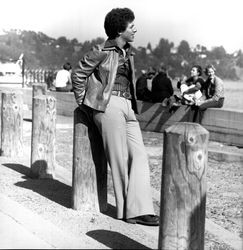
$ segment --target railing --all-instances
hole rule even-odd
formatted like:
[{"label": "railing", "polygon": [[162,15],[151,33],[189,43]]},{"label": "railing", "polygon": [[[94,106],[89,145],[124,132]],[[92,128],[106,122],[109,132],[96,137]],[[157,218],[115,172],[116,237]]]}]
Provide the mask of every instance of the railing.
[{"label": "railing", "polygon": [[24,81],[25,85],[30,86],[34,83],[45,83],[47,84],[47,88],[49,89],[55,78],[56,72],[55,70],[34,69],[25,69],[24,74]]}]

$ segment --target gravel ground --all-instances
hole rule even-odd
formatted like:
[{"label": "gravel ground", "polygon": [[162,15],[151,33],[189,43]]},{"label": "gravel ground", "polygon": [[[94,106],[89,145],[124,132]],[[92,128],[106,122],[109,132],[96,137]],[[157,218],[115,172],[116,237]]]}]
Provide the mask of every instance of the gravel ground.
[{"label": "gravel ground", "polygon": [[[111,225],[112,221],[108,219],[106,223],[100,221],[105,219],[94,214],[85,213],[85,217],[70,209],[70,188],[59,182],[54,186],[46,181],[45,188],[50,192],[44,195],[52,199],[48,199],[35,193],[43,193],[43,182],[39,188],[40,181],[26,179],[29,181],[24,180],[13,188],[10,179],[6,185],[1,185],[0,191],[22,203],[30,209],[47,218],[52,220],[57,225],[68,227],[75,234],[80,233],[88,229],[92,229],[94,223],[102,224],[105,229],[119,230],[116,225]],[[243,212],[242,206],[243,200],[242,188],[243,186],[243,171],[241,163],[226,163],[209,160],[207,176],[207,184],[208,188],[206,210],[206,218],[210,219],[219,225],[242,238],[243,234],[242,224]],[[149,158],[151,173],[151,183],[154,189],[160,191],[161,171],[162,161],[161,157],[163,137],[160,133],[143,132],[144,142],[146,146]],[[72,165],[72,151],[73,141],[72,128],[57,129],[56,150],[56,159],[59,165],[71,171]],[[234,250],[213,235],[206,231],[205,236],[205,249],[219,249]],[[134,233],[134,228],[128,225],[128,235],[135,240],[141,238],[147,238],[141,233]],[[25,123],[24,144],[30,145],[30,125]],[[33,191],[26,194],[23,189],[15,188],[19,186],[31,188]],[[112,194],[112,184],[109,176],[109,193]],[[157,215],[159,212],[159,202],[155,201]],[[155,248],[152,242],[146,242],[148,247]],[[61,194],[57,192],[60,189],[64,190]],[[83,222],[77,224],[77,219]],[[12,178],[17,178],[14,173]],[[54,199],[56,203],[51,202]]]},{"label": "gravel ground", "polygon": [[[243,194],[242,190],[243,184],[243,172],[242,163],[238,162],[227,163],[223,162],[219,162],[209,159],[207,175],[207,204],[206,217],[212,219],[216,223],[243,238],[243,229],[240,222],[243,218]],[[163,135],[159,133],[143,132],[144,142],[148,152],[151,175],[151,184],[156,190],[160,191],[162,166],[162,151]],[[58,163],[64,167],[70,170],[72,152],[72,136],[70,128],[69,130],[59,130],[60,136],[56,137],[58,142],[57,159]]]}]

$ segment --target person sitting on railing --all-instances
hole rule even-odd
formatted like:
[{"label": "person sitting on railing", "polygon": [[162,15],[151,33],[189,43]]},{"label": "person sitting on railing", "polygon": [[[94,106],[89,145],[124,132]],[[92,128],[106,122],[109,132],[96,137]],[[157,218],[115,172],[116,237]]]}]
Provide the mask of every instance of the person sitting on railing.
[{"label": "person sitting on railing", "polygon": [[196,101],[201,99],[205,99],[205,83],[203,78],[201,77],[202,73],[202,67],[199,65],[193,65],[190,72],[190,76],[188,79],[184,74],[177,83],[177,87],[180,91],[180,95],[174,95],[167,101],[166,99],[166,101],[170,107],[170,111],[176,111],[179,106],[184,105],[194,105]]},{"label": "person sitting on railing", "polygon": [[182,104],[192,105],[193,104],[198,100],[205,98],[205,84],[203,78],[201,77],[202,73],[202,67],[198,65],[196,65],[192,66],[190,73],[192,75],[188,78],[184,77],[179,83],[178,81],[177,87],[179,87],[181,92],[181,98]]},{"label": "person sitting on railing", "polygon": [[174,91],[171,80],[168,76],[166,67],[162,64],[159,66],[158,73],[153,79],[152,82],[152,100],[154,103],[159,102],[163,102],[165,98],[169,98],[173,95]]},{"label": "person sitting on railing", "polygon": [[68,92],[72,90],[71,74],[71,70],[72,68],[70,63],[68,62],[63,65],[63,69],[59,71],[58,71],[56,76],[55,83],[56,91],[63,92]]},{"label": "person sitting on railing", "polygon": [[152,102],[152,94],[150,90],[148,88],[148,80],[152,80],[156,73],[156,70],[152,67],[150,67],[147,72],[142,72],[142,75],[137,79],[136,84],[136,93],[137,99],[143,101]]},{"label": "person sitting on railing", "polygon": [[195,112],[193,118],[193,122],[196,122],[201,123],[203,116],[204,111],[208,108],[222,108],[224,103],[224,85],[222,79],[215,75],[216,70],[214,66],[211,64],[206,66],[205,71],[204,71],[208,78],[205,82],[205,91],[206,99],[204,100],[196,100],[194,107],[191,108],[195,110]]}]

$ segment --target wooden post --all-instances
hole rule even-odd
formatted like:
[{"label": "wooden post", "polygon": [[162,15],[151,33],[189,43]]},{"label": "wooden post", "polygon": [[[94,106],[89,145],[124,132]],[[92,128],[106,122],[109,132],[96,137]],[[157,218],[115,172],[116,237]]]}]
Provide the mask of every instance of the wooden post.
[{"label": "wooden post", "polygon": [[23,96],[22,92],[18,91],[19,92],[4,91],[2,92],[1,123],[1,156],[14,157],[12,156],[18,157],[23,155]]},{"label": "wooden post", "polygon": [[73,158],[73,171],[72,194],[72,206],[75,210],[103,212],[107,210],[107,163],[103,148],[102,138],[92,119],[92,115],[77,107],[74,112]]},{"label": "wooden post", "polygon": [[36,96],[41,95],[45,95],[47,91],[47,84],[43,83],[34,83],[32,86],[32,98],[34,98]]},{"label": "wooden post", "polygon": [[167,250],[184,249],[193,250],[191,249],[204,250],[205,215],[206,199],[206,176],[208,156],[208,146],[209,132],[200,125],[195,123],[180,122],[171,126],[164,131],[164,142],[163,165],[162,174],[160,218],[159,243],[159,249]]},{"label": "wooden post", "polygon": [[32,117],[34,116],[33,112],[34,108],[33,110],[34,104],[34,98],[37,96],[42,95],[46,95],[47,91],[47,85],[45,84],[37,83],[33,83],[32,86]]},{"label": "wooden post", "polygon": [[54,178],[55,170],[55,150],[56,128],[56,100],[53,96],[43,95],[38,96],[34,97],[33,113],[32,122],[32,130],[31,153],[31,171],[32,177],[39,178]]}]

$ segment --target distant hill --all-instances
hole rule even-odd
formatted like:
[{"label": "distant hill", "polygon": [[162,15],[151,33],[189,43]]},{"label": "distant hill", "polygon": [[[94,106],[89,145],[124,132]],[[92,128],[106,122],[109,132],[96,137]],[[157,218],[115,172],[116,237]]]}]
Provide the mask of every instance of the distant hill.
[{"label": "distant hill", "polygon": [[[214,64],[217,69],[217,73],[221,78],[233,80],[243,79],[242,73],[243,69],[243,53],[239,50],[232,54],[228,54],[222,46],[209,50],[204,46],[198,44],[195,48],[192,48],[187,41],[183,40],[176,48],[172,42],[167,39],[161,38],[157,46],[153,49],[150,43],[145,47],[133,48],[135,52],[135,63],[136,75],[139,76],[142,70],[147,70],[150,66],[157,68],[162,63],[167,67],[169,75],[173,78],[181,76],[182,74],[189,75],[192,65],[199,64],[204,68],[208,63]],[[104,38],[99,37],[90,41],[79,42],[76,38],[70,40],[63,36],[56,39],[48,36],[42,32],[38,32],[21,30],[9,30],[0,33],[0,61],[16,61],[23,52],[24,54],[25,68],[32,69],[47,69],[55,70],[61,68],[64,63],[68,61],[74,66],[82,56],[96,44],[104,42]]]},{"label": "distant hill", "polygon": [[95,40],[90,41],[92,42],[87,41],[83,43],[79,43],[77,39],[68,40],[63,36],[56,39],[50,37],[41,32],[28,31],[12,30],[6,31],[0,35],[0,61],[17,60],[20,54],[24,52],[25,62],[25,66],[28,68],[33,68],[54,69],[59,68],[63,65],[66,60],[72,63],[76,63],[82,54],[87,51],[96,43],[105,41],[104,39],[98,38]]}]

